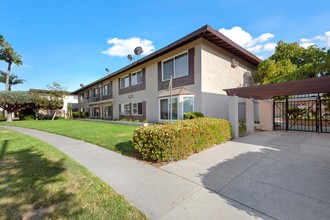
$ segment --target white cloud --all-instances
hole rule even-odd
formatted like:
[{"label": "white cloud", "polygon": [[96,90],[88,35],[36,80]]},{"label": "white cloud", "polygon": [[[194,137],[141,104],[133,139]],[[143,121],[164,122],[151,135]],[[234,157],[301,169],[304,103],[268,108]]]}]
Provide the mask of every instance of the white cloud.
[{"label": "white cloud", "polygon": [[300,41],[300,46],[307,48],[307,47],[312,45],[316,45],[320,47],[330,47],[330,31],[328,31],[323,34],[324,35],[320,35],[307,39],[309,38],[301,38]]},{"label": "white cloud", "polygon": [[275,51],[275,47],[278,45],[275,43],[269,42],[271,43],[268,43],[264,44],[263,48],[265,52],[266,51],[273,52]]},{"label": "white cloud", "polygon": [[249,33],[242,29],[241,27],[235,26],[234,28],[228,29],[223,28],[218,31],[223,34],[239,45],[246,49],[252,53],[256,54],[259,57],[266,57],[276,50],[275,49],[276,44],[271,42],[269,42],[275,35],[271,33],[264,33],[256,37],[254,37]]},{"label": "white cloud", "polygon": [[22,67],[30,69],[33,69],[34,67],[29,65],[23,64]]},{"label": "white cloud", "polygon": [[258,53],[262,51],[263,47],[262,45],[255,45],[257,46],[250,47],[249,50],[250,52],[254,53]]},{"label": "white cloud", "polygon": [[111,56],[116,56],[123,57],[128,55],[129,54],[134,54],[134,50],[137,46],[141,46],[144,50],[143,55],[147,55],[151,53],[155,50],[155,48],[152,41],[146,39],[142,39],[137,37],[127,38],[129,39],[112,38],[107,40],[107,44],[113,45],[112,46],[104,51],[102,51],[102,55],[103,54]]},{"label": "white cloud", "polygon": [[309,42],[303,42],[305,43],[300,43],[300,46],[306,48],[308,48],[310,46],[315,45],[315,43]]}]

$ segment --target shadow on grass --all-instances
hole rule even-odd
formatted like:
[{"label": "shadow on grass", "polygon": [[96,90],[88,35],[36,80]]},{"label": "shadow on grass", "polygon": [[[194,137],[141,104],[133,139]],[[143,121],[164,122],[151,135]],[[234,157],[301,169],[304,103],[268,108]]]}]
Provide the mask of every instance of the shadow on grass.
[{"label": "shadow on grass", "polygon": [[3,158],[7,148],[8,148],[8,141],[10,140],[4,140],[2,144],[1,144],[0,159],[1,160]]},{"label": "shadow on grass", "polygon": [[47,158],[33,146],[24,149],[12,150],[8,146],[10,140],[6,140],[1,142],[0,173],[0,219],[42,219],[46,217],[55,218],[59,216],[67,218],[81,212],[81,209],[75,209],[74,214],[71,208],[73,204],[73,194],[67,192],[63,183],[65,180],[60,174],[66,170],[63,164],[63,159],[56,161],[52,161]]},{"label": "shadow on grass", "polygon": [[115,145],[115,149],[121,153],[122,154],[128,156],[132,156],[136,154],[138,152],[135,149],[131,140],[127,141],[118,143]]}]

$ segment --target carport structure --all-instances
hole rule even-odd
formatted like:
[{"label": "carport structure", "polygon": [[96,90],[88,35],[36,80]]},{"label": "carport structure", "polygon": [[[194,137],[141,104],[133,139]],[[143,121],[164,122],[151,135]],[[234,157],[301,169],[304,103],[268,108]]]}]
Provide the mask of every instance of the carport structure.
[{"label": "carport structure", "polygon": [[285,122],[285,130],[289,130],[289,121],[290,121],[288,113],[289,106],[288,97],[291,96],[296,96],[310,94],[315,94],[315,106],[307,106],[307,110],[315,107],[317,113],[313,117],[316,122],[315,126],[318,133],[323,122],[319,123],[319,120],[322,119],[323,115],[317,112],[326,108],[329,112],[330,102],[328,99],[325,105],[316,101],[320,99],[320,95],[326,93],[330,93],[330,76],[324,76],[320,77],[279,83],[236,88],[224,89],[229,97],[231,95],[231,100],[229,106],[229,113],[230,111],[229,119],[232,125],[235,138],[237,138],[239,133],[238,128],[238,97],[242,98],[246,98],[246,121],[247,133],[250,134],[254,133],[254,109],[253,100],[256,99],[260,100],[260,129],[269,131],[274,130],[275,119],[274,110],[274,102],[272,99],[276,97],[285,97],[285,104],[281,110],[284,114],[283,115]]}]

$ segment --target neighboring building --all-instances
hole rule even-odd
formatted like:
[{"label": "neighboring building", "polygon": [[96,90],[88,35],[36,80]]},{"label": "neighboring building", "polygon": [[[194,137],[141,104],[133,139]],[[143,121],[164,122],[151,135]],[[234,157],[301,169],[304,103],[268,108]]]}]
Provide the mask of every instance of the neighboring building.
[{"label": "neighboring building", "polygon": [[170,76],[173,76],[172,104],[173,108],[173,119],[182,119],[184,112],[196,111],[201,112],[206,116],[228,118],[228,98],[223,89],[228,88],[241,87],[251,85],[251,75],[256,69],[261,60],[226,37],[211,27],[207,25],[159,50],[115,72],[85,86],[71,93],[78,96],[78,107],[81,112],[88,112],[90,117],[97,118],[144,120],[151,122],[161,122],[169,120],[169,101],[170,93],[168,89]]},{"label": "neighboring building", "polygon": [[[63,105],[62,109],[58,109],[61,111],[57,111],[60,115],[58,116],[65,117],[66,119],[67,115],[67,109],[68,103],[71,103],[72,105],[72,110],[74,111],[78,111],[78,96],[73,94],[71,94],[63,98]],[[47,93],[48,95],[50,91],[49,90],[39,89],[30,89],[29,92],[35,92],[46,95],[47,97]]]}]

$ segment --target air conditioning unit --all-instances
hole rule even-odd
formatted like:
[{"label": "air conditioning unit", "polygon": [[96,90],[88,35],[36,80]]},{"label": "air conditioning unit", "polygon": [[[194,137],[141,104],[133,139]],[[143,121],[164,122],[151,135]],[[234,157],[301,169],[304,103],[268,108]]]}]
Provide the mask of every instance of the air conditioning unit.
[{"label": "air conditioning unit", "polygon": [[239,62],[234,58],[232,58],[231,64],[232,68],[233,66],[234,68],[239,66]]}]

